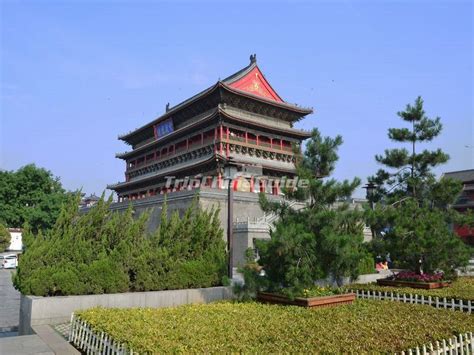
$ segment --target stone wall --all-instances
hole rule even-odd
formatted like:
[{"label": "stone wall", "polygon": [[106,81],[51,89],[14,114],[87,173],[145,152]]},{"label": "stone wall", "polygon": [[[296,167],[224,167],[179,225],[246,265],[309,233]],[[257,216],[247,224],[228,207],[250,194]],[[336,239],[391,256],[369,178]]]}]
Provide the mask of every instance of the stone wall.
[{"label": "stone wall", "polygon": [[243,221],[235,224],[233,232],[233,266],[238,267],[243,266],[245,262],[245,253],[248,248],[254,248],[254,239],[270,239],[269,229],[270,225],[263,223],[253,223],[249,221]]},{"label": "stone wall", "polygon": [[[202,187],[204,188],[174,192],[167,195],[168,213],[171,213],[176,210],[183,211],[189,207],[194,197],[199,196],[199,203],[202,208],[220,207],[220,212],[219,216],[222,228],[226,231],[227,227],[227,189],[215,189]],[[145,199],[115,203],[111,205],[111,210],[121,211],[125,211],[131,202],[137,214],[142,213],[147,210],[151,210],[151,216],[148,229],[153,230],[159,226],[161,209],[166,195],[156,195]],[[257,193],[235,191],[234,194],[234,206],[233,204],[234,221],[263,216],[263,212],[259,205]],[[282,198],[278,196],[268,195],[269,200],[279,200]]]}]

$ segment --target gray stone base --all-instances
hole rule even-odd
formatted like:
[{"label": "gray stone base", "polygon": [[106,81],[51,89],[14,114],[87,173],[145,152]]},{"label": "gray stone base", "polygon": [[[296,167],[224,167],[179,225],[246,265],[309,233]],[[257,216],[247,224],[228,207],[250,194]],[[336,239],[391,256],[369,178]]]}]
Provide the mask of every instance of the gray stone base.
[{"label": "gray stone base", "polygon": [[204,303],[233,298],[232,287],[213,287],[208,288],[143,292],[128,293],[55,297],[21,296],[19,335],[33,334],[33,327],[39,325],[47,324],[52,325],[63,323],[70,321],[72,313],[76,311],[95,307],[116,308],[123,308],[144,307],[159,308],[175,306],[186,304]]}]

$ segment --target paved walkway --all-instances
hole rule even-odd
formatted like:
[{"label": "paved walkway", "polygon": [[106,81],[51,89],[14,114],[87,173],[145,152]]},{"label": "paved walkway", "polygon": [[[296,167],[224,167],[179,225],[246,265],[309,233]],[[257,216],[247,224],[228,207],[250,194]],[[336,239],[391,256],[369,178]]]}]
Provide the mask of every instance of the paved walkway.
[{"label": "paved walkway", "polygon": [[17,336],[0,338],[0,354],[11,355],[81,355],[73,346],[69,344],[65,338],[48,325],[40,325],[38,326],[33,326],[33,330],[37,333],[35,335]]},{"label": "paved walkway", "polygon": [[51,348],[37,335],[28,335],[26,336],[16,336],[10,337],[0,338],[0,354],[17,355],[25,355],[29,354],[44,355],[53,355],[55,354]]},{"label": "paved walkway", "polygon": [[10,269],[0,269],[0,332],[16,331],[19,324],[20,295],[18,291],[14,289],[11,278],[14,270]]}]

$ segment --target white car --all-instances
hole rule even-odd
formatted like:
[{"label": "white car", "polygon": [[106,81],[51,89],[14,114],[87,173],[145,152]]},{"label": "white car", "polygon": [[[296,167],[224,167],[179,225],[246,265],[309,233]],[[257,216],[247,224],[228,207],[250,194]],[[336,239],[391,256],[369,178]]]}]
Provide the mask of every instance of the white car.
[{"label": "white car", "polygon": [[10,254],[6,255],[0,256],[0,267],[4,267],[2,268],[7,269],[16,268],[18,265],[18,260],[17,255],[13,254]]}]

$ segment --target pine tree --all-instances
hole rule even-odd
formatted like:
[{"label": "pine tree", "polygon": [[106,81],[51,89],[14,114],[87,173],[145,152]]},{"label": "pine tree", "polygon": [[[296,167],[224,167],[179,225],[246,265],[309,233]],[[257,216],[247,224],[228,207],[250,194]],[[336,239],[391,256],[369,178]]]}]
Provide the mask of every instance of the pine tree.
[{"label": "pine tree", "polygon": [[424,101],[418,96],[413,105],[408,104],[405,110],[397,113],[400,118],[409,124],[409,128],[390,128],[387,135],[392,141],[407,144],[408,148],[402,148],[386,149],[383,155],[376,155],[375,158],[377,162],[393,170],[380,169],[375,176],[368,179],[378,186],[377,192],[373,197],[376,202],[384,197],[391,201],[396,200],[408,195],[419,198],[423,195],[423,191],[434,178],[431,169],[448,161],[450,157],[440,149],[432,151],[424,150],[420,151],[418,145],[421,143],[430,142],[440,134],[442,130],[441,118],[437,117],[433,119],[427,117],[423,107]]},{"label": "pine tree", "polygon": [[[307,180],[307,187],[292,191],[286,191],[287,195],[307,202],[306,209],[294,210],[284,203],[270,203],[262,193],[260,197],[262,209],[271,210],[279,214],[280,219],[276,224],[269,241],[256,241],[260,258],[258,262],[265,271],[265,277],[255,278],[249,281],[261,280],[255,287],[263,287],[267,289],[292,295],[300,293],[305,288],[310,288],[316,279],[332,276],[339,283],[345,275],[354,278],[358,276],[359,264],[367,255],[363,245],[363,219],[361,211],[351,210],[346,202],[360,182],[357,177],[351,181],[338,182],[330,177],[338,158],[337,149],[342,143],[342,137],[322,137],[318,130],[314,129],[304,154],[297,161],[298,178]],[[259,270],[251,264],[244,274],[251,278],[252,274],[249,270]]]},{"label": "pine tree", "polygon": [[419,96],[413,105],[407,105],[405,111],[398,112],[398,116],[411,126],[407,128],[389,128],[388,137],[393,141],[408,144],[410,149],[404,148],[386,149],[384,155],[376,155],[375,160],[396,172],[391,172],[381,169],[368,180],[378,185],[376,193],[369,197],[376,205],[375,211],[367,211],[367,221],[375,233],[375,238],[372,243],[373,251],[378,254],[389,252],[397,266],[417,271],[432,272],[442,269],[448,276],[453,276],[456,268],[466,265],[468,260],[468,249],[449,227],[454,223],[463,225],[474,223],[472,215],[461,215],[449,207],[454,202],[462,189],[460,182],[448,179],[437,180],[432,172],[433,168],[448,161],[449,156],[440,149],[432,151],[424,150],[420,151],[418,145],[425,142],[430,142],[442,132],[442,126],[440,118],[431,119],[427,117],[423,108],[423,100]]}]

